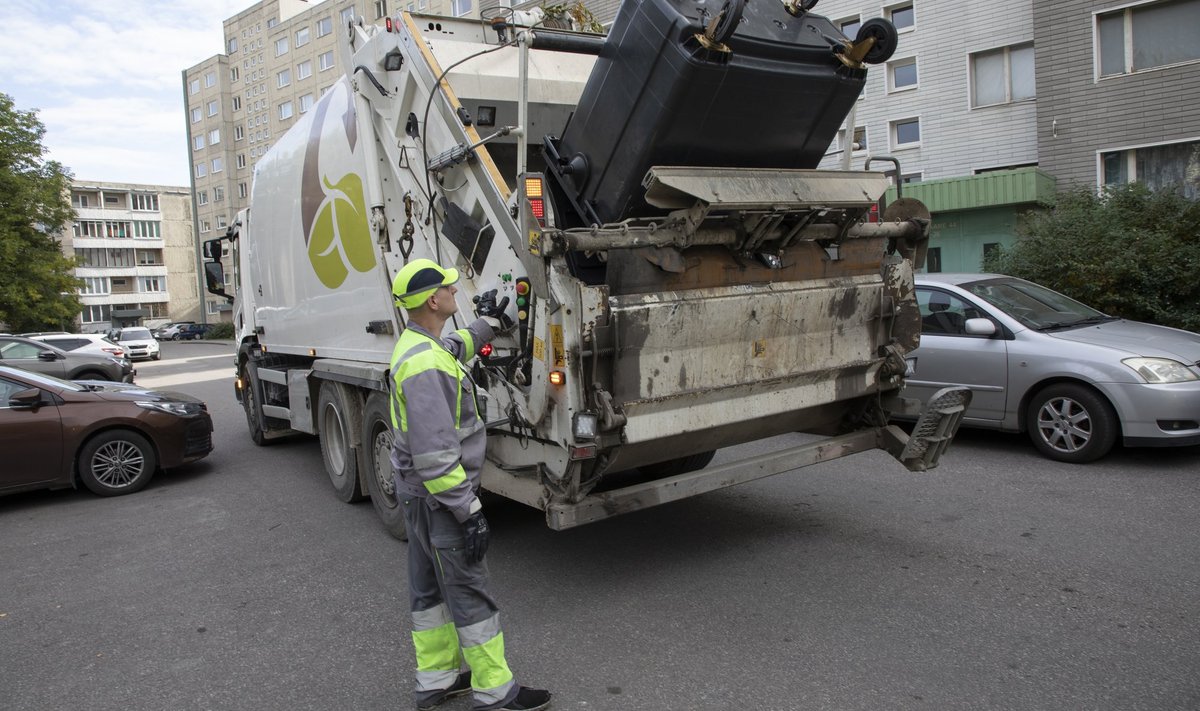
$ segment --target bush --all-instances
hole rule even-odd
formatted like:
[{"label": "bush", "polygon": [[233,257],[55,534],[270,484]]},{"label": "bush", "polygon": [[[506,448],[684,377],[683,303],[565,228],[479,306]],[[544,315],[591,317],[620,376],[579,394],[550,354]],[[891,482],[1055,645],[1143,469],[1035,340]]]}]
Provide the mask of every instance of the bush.
[{"label": "bush", "polygon": [[205,334],[205,339],[230,339],[234,337],[233,323],[223,322],[221,323],[212,324]]},{"label": "bush", "polygon": [[1200,332],[1200,203],[1186,199],[1173,189],[1153,191],[1138,183],[1109,188],[1099,194],[1085,187],[1059,194],[1049,210],[1027,213],[1016,244],[985,259],[983,269],[1027,279],[1049,287],[1111,315]]}]

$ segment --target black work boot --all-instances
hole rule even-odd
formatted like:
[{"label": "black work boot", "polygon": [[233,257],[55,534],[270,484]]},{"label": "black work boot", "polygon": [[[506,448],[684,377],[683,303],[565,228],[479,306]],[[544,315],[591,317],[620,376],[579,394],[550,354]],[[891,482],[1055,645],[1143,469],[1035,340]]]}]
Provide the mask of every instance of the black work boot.
[{"label": "black work boot", "polygon": [[420,711],[428,711],[440,705],[448,700],[465,694],[471,691],[471,671],[462,671],[452,686],[434,696],[417,702],[417,709]]},{"label": "black work boot", "polygon": [[515,699],[500,707],[496,711],[537,711],[548,708],[550,704],[551,694],[546,690],[521,687]]}]

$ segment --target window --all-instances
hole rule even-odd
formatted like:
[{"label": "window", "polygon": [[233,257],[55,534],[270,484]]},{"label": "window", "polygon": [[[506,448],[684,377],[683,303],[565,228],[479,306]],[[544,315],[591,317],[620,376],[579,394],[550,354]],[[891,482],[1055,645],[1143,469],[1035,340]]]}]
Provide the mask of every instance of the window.
[{"label": "window", "polygon": [[74,194],[72,202],[74,207],[78,207],[87,208],[89,205],[89,199],[87,195],[78,194]]},{"label": "window", "polygon": [[93,323],[106,322],[110,321],[111,306],[106,304],[96,305],[84,306],[80,316],[81,323]]},{"label": "window", "polygon": [[918,117],[891,122],[891,136],[893,148],[908,147],[913,147],[919,145],[920,141],[920,126]]},{"label": "window", "polygon": [[192,108],[190,111],[191,123],[197,123],[202,120],[201,110],[200,108]]},{"label": "window", "polygon": [[193,136],[193,150],[202,150],[205,146],[205,138],[203,134]]},{"label": "window", "polygon": [[224,200],[224,188],[220,186],[213,187],[213,202],[220,202]]},{"label": "window", "polygon": [[155,293],[164,291],[163,283],[164,279],[161,277],[140,277],[139,292],[144,292]]},{"label": "window", "polygon": [[239,198],[246,198],[248,194],[248,188],[247,183],[242,182],[238,186],[238,190]]},{"label": "window", "polygon": [[238,41],[236,37],[230,37],[227,41],[227,54],[231,54],[235,53],[238,49]]},{"label": "window", "polygon": [[213,129],[209,131],[208,140],[210,145],[214,145],[219,144],[220,140],[220,129]]},{"label": "window", "polygon": [[312,64],[311,60],[307,60],[297,65],[297,80],[302,80],[312,76]]},{"label": "window", "polygon": [[862,23],[859,15],[854,17],[840,20],[835,23],[839,28],[843,35],[852,40],[854,40]]},{"label": "window", "polygon": [[206,233],[211,231],[211,222],[205,220],[201,222],[201,230],[200,228],[201,233]]},{"label": "window", "polygon": [[891,61],[888,66],[889,90],[894,91],[916,88],[918,83],[917,61],[915,57]]},{"label": "window", "polygon": [[1200,43],[1196,43],[1197,28],[1200,24],[1200,0],[1163,0],[1096,15],[1095,40],[1098,46],[1098,75],[1102,77],[1115,76],[1200,59]]},{"label": "window", "polygon": [[269,29],[273,28],[278,25],[279,21],[277,18],[269,18],[267,22],[267,28]]},{"label": "window", "polygon": [[318,66],[320,71],[331,69],[334,65],[334,55],[332,50],[318,56]]},{"label": "window", "polygon": [[104,295],[108,294],[110,290],[108,277],[89,277],[83,279],[84,284],[81,293],[85,295]]},{"label": "window", "polygon": [[332,21],[330,17],[326,17],[317,21],[316,26],[316,36],[319,38],[328,35],[332,32]]},{"label": "window", "polygon": [[216,219],[216,227],[219,229],[223,229],[227,227],[227,221],[225,215],[218,215]]},{"label": "window", "polygon": [[105,223],[105,236],[109,238],[118,239],[130,238],[129,223],[109,221]]},{"label": "window", "polygon": [[216,83],[216,72],[209,72],[204,75],[204,84],[205,88],[213,87]]},{"label": "window", "polygon": [[[917,288],[917,300],[922,320],[922,335],[930,334],[939,335],[966,335],[965,325],[966,319],[983,317],[983,313],[972,304],[952,294],[943,291],[923,288]],[[927,255],[927,266],[931,262]],[[938,268],[940,272],[940,252]]]},{"label": "window", "polygon": [[243,140],[244,136],[244,130],[242,125],[239,124],[234,127],[234,131],[235,141]]},{"label": "window", "polygon": [[342,25],[344,26],[348,25],[350,21],[354,18],[354,7],[353,6],[342,9],[340,17]]},{"label": "window", "polygon": [[940,247],[932,247],[927,249],[926,264],[926,272],[931,273],[938,273],[942,271],[941,251]]},{"label": "window", "polygon": [[90,221],[74,222],[73,231],[74,237],[79,238],[100,238],[103,234],[103,223]]},{"label": "window", "polygon": [[217,173],[223,171],[223,163],[222,158],[218,157],[212,159],[212,173]]},{"label": "window", "polygon": [[196,177],[201,178],[207,176],[207,165],[202,162],[195,164],[195,171]]},{"label": "window", "polygon": [[209,201],[207,190],[197,191],[197,202],[199,206],[207,205]]},{"label": "window", "polygon": [[423,11],[427,9],[427,0],[418,0],[418,6],[419,10]]},{"label": "window", "polygon": [[245,168],[246,164],[245,154],[238,154],[236,158],[236,166],[238,169]]},{"label": "window", "polygon": [[239,79],[239,71],[238,67],[234,66],[230,68],[230,79],[231,83],[236,83]]},{"label": "window", "polygon": [[901,31],[915,27],[915,19],[914,8],[912,3],[899,4],[886,9],[885,16],[895,25],[896,29]]},{"label": "window", "polygon": [[289,48],[289,41],[286,36],[275,40],[275,56],[278,57],[288,52]]},{"label": "window", "polygon": [[200,90],[200,83],[198,79],[192,79],[189,83],[189,94],[192,95],[197,94]]},{"label": "window", "polygon": [[292,117],[294,112],[293,107],[293,102],[287,101],[279,105],[278,111],[280,120],[288,119]]},{"label": "window", "polygon": [[300,113],[304,113],[311,109],[314,102],[314,95],[310,93],[301,96],[299,99],[299,107]]},{"label": "window", "polygon": [[133,193],[131,196],[131,209],[135,211],[159,211],[159,206],[158,195],[151,193]]},{"label": "window", "polygon": [[1035,97],[1034,49],[1032,44],[1023,44],[972,54],[970,59],[971,75],[972,105],[978,107],[1009,103]]},{"label": "window", "polygon": [[286,68],[277,73],[277,87],[282,88],[291,84],[291,72],[290,68]]},{"label": "window", "polygon": [[207,109],[207,114],[209,117],[217,115],[219,108],[219,103],[217,100],[213,100],[208,102]]},{"label": "window", "polygon": [[306,26],[296,31],[295,36],[295,46],[298,48],[307,44],[310,42],[310,29]]},{"label": "window", "polygon": [[375,0],[374,5],[376,19],[387,16],[387,0]]},{"label": "window", "polygon": [[1142,182],[1153,189],[1174,188],[1180,190],[1189,199],[1200,199],[1200,141],[1186,142],[1148,146],[1100,153],[1100,170],[1101,186],[1117,185],[1135,181]]},{"label": "window", "polygon": [[233,96],[232,99],[232,110],[237,111],[241,109],[241,96]]},{"label": "window", "polygon": [[451,0],[452,15],[456,17],[462,17],[468,15],[472,9],[472,4],[471,0]]},{"label": "window", "polygon": [[[855,128],[853,137],[854,143],[851,150],[855,153],[867,150],[868,144],[866,127],[859,126]],[[845,129],[841,129],[838,134],[838,142],[839,150],[844,150],[845,146]]]},{"label": "window", "polygon": [[155,239],[160,238],[160,230],[158,222],[144,221],[136,221],[132,223],[134,239]]}]

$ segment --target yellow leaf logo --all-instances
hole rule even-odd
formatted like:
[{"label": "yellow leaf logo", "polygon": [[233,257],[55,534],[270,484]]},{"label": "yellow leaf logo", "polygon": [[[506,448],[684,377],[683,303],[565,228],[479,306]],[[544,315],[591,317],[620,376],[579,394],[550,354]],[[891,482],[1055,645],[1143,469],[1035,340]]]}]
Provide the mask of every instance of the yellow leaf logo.
[{"label": "yellow leaf logo", "polygon": [[318,279],[328,288],[335,289],[345,281],[351,268],[362,273],[373,269],[376,263],[361,181],[358,175],[351,173],[332,185],[327,177],[323,178],[325,196],[319,208],[308,237],[308,255]]}]

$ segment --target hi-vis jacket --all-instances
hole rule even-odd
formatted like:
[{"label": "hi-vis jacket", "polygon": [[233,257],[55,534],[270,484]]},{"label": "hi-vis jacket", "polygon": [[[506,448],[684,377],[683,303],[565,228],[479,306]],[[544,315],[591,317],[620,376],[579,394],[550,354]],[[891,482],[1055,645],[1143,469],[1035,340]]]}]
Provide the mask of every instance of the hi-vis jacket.
[{"label": "hi-vis jacket", "polygon": [[476,354],[478,347],[495,337],[492,328],[481,318],[464,328],[456,331],[442,340],[411,321],[400,335],[391,359],[393,386],[391,413],[394,437],[391,459],[398,497],[428,497],[451,512],[461,523],[481,507],[477,495],[485,454],[486,438],[485,425],[479,413],[482,401],[470,376],[463,364]]}]

